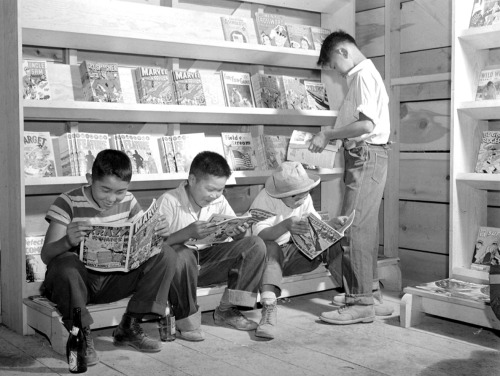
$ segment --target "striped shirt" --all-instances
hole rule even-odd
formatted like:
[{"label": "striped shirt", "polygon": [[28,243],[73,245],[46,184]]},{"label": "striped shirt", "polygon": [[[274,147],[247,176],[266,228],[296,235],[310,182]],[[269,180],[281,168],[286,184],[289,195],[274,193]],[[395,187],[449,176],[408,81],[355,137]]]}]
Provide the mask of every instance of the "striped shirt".
[{"label": "striped shirt", "polygon": [[134,195],[128,191],[122,201],[115,205],[109,209],[102,209],[95,204],[85,193],[84,186],[62,194],[61,194],[50,207],[45,217],[49,223],[53,221],[62,225],[67,226],[72,222],[81,221],[86,221],[92,223],[110,223],[131,222],[137,218],[142,214],[142,210]]}]

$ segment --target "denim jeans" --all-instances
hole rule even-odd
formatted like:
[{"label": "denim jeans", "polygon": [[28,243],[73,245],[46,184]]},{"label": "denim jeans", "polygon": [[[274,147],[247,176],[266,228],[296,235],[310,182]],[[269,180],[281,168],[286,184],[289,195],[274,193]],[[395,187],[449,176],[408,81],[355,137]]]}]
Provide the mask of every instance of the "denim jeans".
[{"label": "denim jeans", "polygon": [[345,167],[344,177],[345,189],[344,198],[341,215],[348,216],[354,209],[356,212],[354,222],[344,238],[339,242],[342,249],[342,272],[346,294],[346,304],[353,304],[368,305],[373,304],[372,290],[375,284],[374,276],[376,280],[378,248],[378,216],[387,177],[388,153],[388,146],[372,145],[363,142],[348,150],[344,149]]}]

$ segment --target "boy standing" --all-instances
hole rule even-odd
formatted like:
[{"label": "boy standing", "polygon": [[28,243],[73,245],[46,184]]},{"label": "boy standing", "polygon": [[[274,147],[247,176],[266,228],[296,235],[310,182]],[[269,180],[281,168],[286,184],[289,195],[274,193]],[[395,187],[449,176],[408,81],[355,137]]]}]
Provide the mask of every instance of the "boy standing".
[{"label": "boy standing", "polygon": [[390,133],[389,100],[382,78],[371,61],[366,58],[359,49],[353,37],[342,31],[336,31],[328,36],[323,42],[318,63],[323,68],[331,68],[347,79],[348,91],[341,105],[334,128],[318,132],[311,141],[309,150],[320,153],[331,139],[340,139],[344,141],[345,170],[344,174],[345,192],[341,215],[345,215],[355,210],[356,216],[347,237],[340,241],[343,249],[342,258],[342,269],[346,294],[343,300],[344,306],[337,311],[321,313],[320,320],[333,324],[349,324],[361,322],[372,322],[375,316],[374,297],[381,304],[381,298],[377,273],[378,244],[377,240],[378,222],[378,215],[387,176],[388,142]]},{"label": "boy standing", "polygon": [[[114,342],[117,346],[131,346],[143,352],[156,352],[161,350],[161,342],[148,338],[138,323],[144,315],[152,313],[160,317],[165,315],[170,284],[175,271],[176,253],[165,244],[160,253],[152,257],[137,268],[127,273],[115,272],[99,272],[87,269],[78,257],[79,245],[89,230],[92,223],[116,223],[132,221],[142,214],[141,208],[132,193],[127,191],[132,175],[132,165],[127,155],[121,151],[108,149],[98,153],[92,167],[92,174],[87,174],[88,185],[81,187],[60,195],[49,208],[46,217],[49,225],[40,257],[47,266],[47,272],[43,285],[44,295],[56,304],[67,330],[71,328],[73,308],[80,307],[82,314],[82,324],[87,341],[87,350],[86,357],[88,366],[96,364],[98,359],[91,336],[90,325],[94,322],[86,307],[87,303],[107,303],[116,301],[132,295],[118,328],[113,332]],[[161,236],[166,231],[164,222],[156,230]]]},{"label": "boy standing", "polygon": [[[288,161],[281,164],[266,181],[265,189],[261,190],[251,205],[251,209],[261,209],[277,214],[274,216],[253,225],[253,233],[265,240],[268,247],[267,264],[263,275],[261,292],[262,318],[256,331],[256,336],[270,339],[274,339],[277,320],[277,298],[281,293],[281,287],[282,277],[304,273],[312,271],[319,267],[324,261],[323,255],[328,260],[327,254],[330,250],[311,260],[301,253],[291,239],[291,234],[304,234],[310,231],[309,224],[305,217],[310,214],[321,218],[314,208],[312,199],[309,192],[320,183],[320,177],[313,174],[307,174],[301,163]],[[339,270],[331,264],[327,266],[333,277],[340,285],[341,281]],[[337,218],[329,223],[334,226],[345,223],[346,218]],[[272,242],[273,246],[266,242]]]},{"label": "boy standing", "polygon": [[266,246],[263,240],[255,236],[244,237],[247,228],[238,228],[231,241],[201,246],[196,250],[187,247],[184,243],[191,239],[202,239],[216,230],[216,225],[207,222],[212,214],[236,215],[223,195],[225,185],[231,173],[230,167],[224,157],[214,152],[205,151],[198,154],[192,161],[187,181],[181,183],[179,187],[163,194],[159,200],[160,212],[169,219],[169,232],[165,242],[176,250],[179,260],[178,267],[172,283],[170,294],[170,302],[176,317],[176,326],[178,330],[178,337],[190,341],[200,341],[205,339],[200,328],[201,318],[197,303],[197,286],[205,286],[227,282],[227,287],[224,292],[219,305],[214,312],[215,325],[227,325],[239,330],[251,331],[256,329],[257,323],[249,320],[238,310],[237,306],[254,307],[265,264]]}]

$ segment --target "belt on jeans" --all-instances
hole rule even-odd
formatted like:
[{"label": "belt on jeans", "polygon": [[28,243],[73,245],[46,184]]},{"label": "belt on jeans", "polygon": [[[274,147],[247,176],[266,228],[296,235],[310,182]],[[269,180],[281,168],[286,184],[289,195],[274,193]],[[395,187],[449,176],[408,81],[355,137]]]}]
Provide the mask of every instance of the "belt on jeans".
[{"label": "belt on jeans", "polygon": [[365,141],[356,141],[347,139],[343,139],[343,145],[346,150],[349,150],[354,148],[357,147],[365,145],[374,146],[385,147],[389,145],[391,143],[389,142],[382,144],[377,144],[369,143]]}]

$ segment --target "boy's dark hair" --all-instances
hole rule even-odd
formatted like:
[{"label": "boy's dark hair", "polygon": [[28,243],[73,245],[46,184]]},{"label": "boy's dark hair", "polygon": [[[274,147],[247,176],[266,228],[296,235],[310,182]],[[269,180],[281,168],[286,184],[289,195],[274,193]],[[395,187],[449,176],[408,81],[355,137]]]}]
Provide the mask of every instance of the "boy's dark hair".
[{"label": "boy's dark hair", "polygon": [[189,174],[193,175],[197,178],[202,178],[208,175],[219,177],[224,177],[229,178],[231,174],[231,170],[225,158],[219,154],[214,152],[208,151],[204,151],[197,154],[193,160],[190,167]]},{"label": "boy's dark hair", "polygon": [[121,181],[130,182],[132,177],[132,164],[127,154],[120,150],[106,149],[98,153],[93,163],[92,170],[92,180],[100,180],[107,176],[117,176]]},{"label": "boy's dark hair", "polygon": [[323,42],[321,47],[319,59],[318,59],[317,63],[320,67],[324,67],[330,63],[330,57],[332,52],[336,49],[339,44],[347,42],[357,46],[355,39],[349,34],[342,30],[338,30],[328,35]]}]

